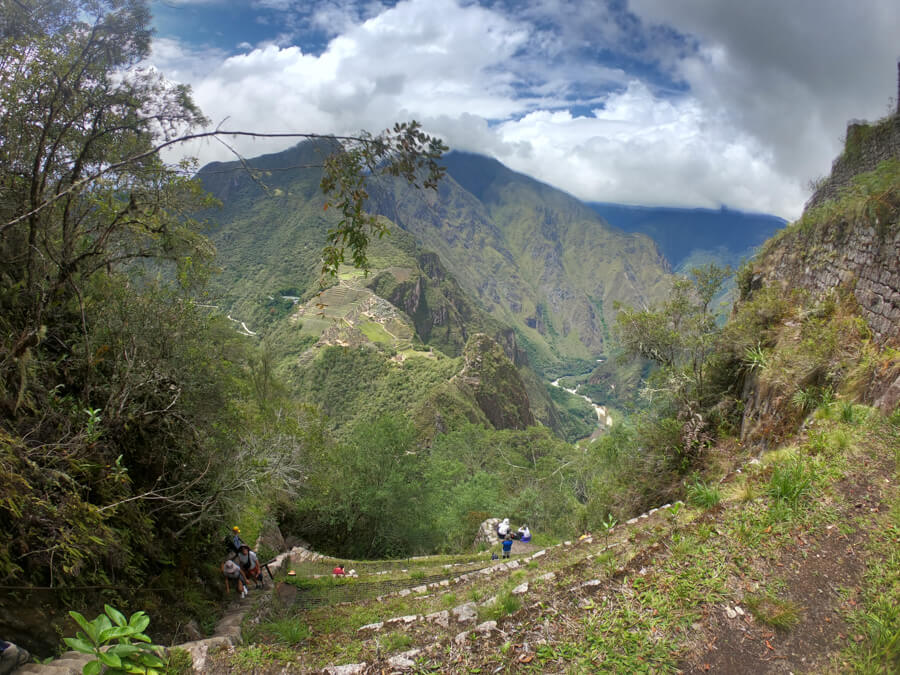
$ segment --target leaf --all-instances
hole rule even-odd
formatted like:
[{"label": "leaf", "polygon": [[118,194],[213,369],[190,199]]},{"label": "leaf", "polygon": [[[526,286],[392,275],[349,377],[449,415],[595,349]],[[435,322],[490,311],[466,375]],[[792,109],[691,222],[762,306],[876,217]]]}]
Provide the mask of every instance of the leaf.
[{"label": "leaf", "polygon": [[117,644],[109,649],[109,652],[114,653],[124,659],[132,655],[140,652],[141,648],[133,645],[125,644]]},{"label": "leaf", "polygon": [[129,625],[139,632],[143,632],[146,629],[150,622],[149,618],[143,611],[139,611],[132,615],[129,621]]},{"label": "leaf", "polygon": [[97,644],[97,634],[99,632],[92,622],[88,622],[83,615],[75,611],[70,611],[69,614],[85,632],[87,637],[94,643]]},{"label": "leaf", "polygon": [[99,636],[100,642],[105,643],[111,640],[123,637],[132,636],[135,632],[135,628],[125,625],[127,626],[117,626],[108,628],[102,631]]},{"label": "leaf", "polygon": [[98,634],[105,630],[112,628],[112,624],[109,619],[105,614],[101,614],[96,617],[92,623],[97,629]]},{"label": "leaf", "polygon": [[102,665],[100,661],[96,660],[89,662],[85,664],[82,671],[83,675],[98,675],[102,670]]},{"label": "leaf", "polygon": [[90,654],[94,653],[93,647],[94,646],[84,640],[76,638],[64,638],[63,641],[71,648],[76,651],[83,653]]},{"label": "leaf", "polygon": [[112,620],[117,626],[125,626],[127,623],[125,616],[119,611],[111,606],[107,604],[103,606],[106,613]]},{"label": "leaf", "polygon": [[157,668],[161,668],[165,666],[165,662],[160,658],[154,654],[148,653],[143,653],[140,657],[141,662],[145,665],[149,667]]},{"label": "leaf", "polygon": [[120,668],[122,665],[122,661],[120,657],[114,653],[108,651],[106,652],[101,652],[98,657],[101,662],[106,665],[112,668]]}]

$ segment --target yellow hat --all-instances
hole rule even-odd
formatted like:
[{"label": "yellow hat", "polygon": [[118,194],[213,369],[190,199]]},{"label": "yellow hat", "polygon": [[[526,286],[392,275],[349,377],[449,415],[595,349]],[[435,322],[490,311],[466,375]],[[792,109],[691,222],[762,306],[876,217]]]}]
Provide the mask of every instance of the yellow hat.
[{"label": "yellow hat", "polygon": [[296,572],[294,570],[290,570],[287,574],[289,576],[296,576]]},{"label": "yellow hat", "polygon": [[239,533],[240,532],[240,528],[238,526],[234,526],[232,530]]}]

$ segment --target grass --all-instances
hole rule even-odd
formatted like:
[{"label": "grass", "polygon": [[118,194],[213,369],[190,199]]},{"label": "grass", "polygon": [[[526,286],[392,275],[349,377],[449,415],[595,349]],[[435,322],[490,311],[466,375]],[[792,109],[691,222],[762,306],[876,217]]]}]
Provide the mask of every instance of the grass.
[{"label": "grass", "polygon": [[[458,586],[422,599],[389,597],[380,603],[364,599],[353,605],[316,608],[303,617],[312,634],[294,654],[294,662],[305,668],[363,661],[451,637],[462,628],[452,625],[445,634],[434,624],[418,624],[414,631],[390,631],[363,638],[356,633],[358,626],[410,614],[423,614],[494,596],[497,600],[478,609],[479,621],[496,620],[508,637],[506,654],[490,640],[474,635],[450,666],[445,653],[425,658],[422,672],[491,672],[518,656],[526,627],[546,626],[547,641],[533,647],[533,660],[521,669],[533,672],[674,672],[694,665],[684,661],[700,641],[708,644],[723,626],[705,620],[724,606],[743,605],[755,618],[759,630],[810,631],[806,615],[818,617],[828,596],[803,598],[804,608],[788,596],[781,575],[815,560],[816,548],[801,544],[819,537],[860,537],[875,532],[865,578],[847,584],[860,587],[849,621],[850,646],[837,655],[839,672],[896,673],[900,623],[900,508],[874,515],[848,504],[840,492],[895,451],[900,425],[889,433],[874,427],[891,427],[872,417],[872,425],[848,422],[834,405],[834,416],[814,420],[805,442],[763,456],[761,463],[747,466],[736,481],[716,489],[718,509],[714,515],[704,512],[715,499],[705,494],[708,487],[699,482],[676,517],[661,511],[640,529],[616,527],[610,538],[615,547],[605,552],[602,539],[558,549],[512,572],[478,575]],[[443,568],[445,557],[397,561],[391,576],[419,579],[421,571],[441,569],[450,577],[467,568]],[[261,651],[249,648],[240,665],[245,671],[275,669],[287,650],[275,643]],[[525,580],[530,584],[527,596],[512,595],[511,588]],[[557,576],[552,583],[533,583],[537,577],[552,570]],[[579,589],[588,578],[603,580],[598,588]],[[865,409],[853,413],[854,419],[867,419]],[[872,518],[882,521],[873,529]]]},{"label": "grass", "polygon": [[803,461],[800,457],[794,457],[784,462],[778,463],[774,469],[766,491],[769,496],[777,502],[786,503],[792,507],[796,507],[801,498],[811,490],[812,484],[812,478]]},{"label": "grass", "polygon": [[712,508],[716,506],[720,503],[722,496],[717,486],[710,486],[698,481],[687,488],[688,501],[691,505],[706,509]]},{"label": "grass", "polygon": [[480,608],[478,613],[480,621],[494,620],[496,621],[519,610],[523,604],[520,597],[512,594],[510,590],[505,590],[497,596],[495,601],[485,606]]},{"label": "grass", "polygon": [[261,625],[262,630],[269,632],[274,635],[277,641],[281,643],[294,646],[299,644],[311,636],[311,628],[299,617],[292,618],[286,618]]},{"label": "grass", "polygon": [[[881,527],[877,529],[870,548],[871,556],[864,578],[860,600],[856,609],[848,614],[847,618],[857,636],[864,639],[853,642],[840,656],[843,667],[858,673],[884,674],[900,672],[900,493],[895,486],[890,511],[881,518]],[[900,456],[897,460],[900,475]]]},{"label": "grass", "polygon": [[749,595],[745,597],[744,602],[752,613],[755,619],[770,627],[780,630],[789,630],[798,624],[802,617],[802,608],[791,600],[771,595]]}]

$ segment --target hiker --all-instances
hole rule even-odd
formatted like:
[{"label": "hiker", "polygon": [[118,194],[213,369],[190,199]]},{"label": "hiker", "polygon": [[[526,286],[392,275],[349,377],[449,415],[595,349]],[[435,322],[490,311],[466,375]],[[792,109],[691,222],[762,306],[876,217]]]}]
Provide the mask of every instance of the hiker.
[{"label": "hiker", "polygon": [[240,566],[246,579],[252,579],[255,583],[255,588],[262,588],[264,585],[264,579],[256,553],[251,550],[248,545],[242,543],[239,549],[237,558]]},{"label": "hiker", "polygon": [[531,542],[531,533],[527,525],[528,524],[523,524],[518,531],[518,539],[524,543]]},{"label": "hiker", "polygon": [[345,575],[344,568],[344,564],[339,564],[332,570],[333,578],[342,577]]},{"label": "hiker", "polygon": [[227,547],[232,554],[237,554],[243,544],[240,535],[240,529],[237,525],[232,528],[232,534],[230,539],[227,543]]},{"label": "hiker", "polygon": [[222,565],[222,572],[225,577],[226,593],[230,593],[230,588],[229,581],[234,581],[240,598],[245,598],[248,593],[243,574],[240,567],[235,563],[233,559],[227,559]]},{"label": "hiker", "polygon": [[509,532],[506,537],[502,543],[502,558],[506,559],[510,558],[510,552],[512,547],[513,541],[512,535]]},{"label": "hiker", "polygon": [[497,533],[499,538],[503,539],[509,534],[510,530],[510,523],[508,518],[505,518],[497,527]]},{"label": "hiker", "polygon": [[30,655],[28,651],[10,642],[0,640],[0,675],[7,675],[26,663],[31,659]]}]

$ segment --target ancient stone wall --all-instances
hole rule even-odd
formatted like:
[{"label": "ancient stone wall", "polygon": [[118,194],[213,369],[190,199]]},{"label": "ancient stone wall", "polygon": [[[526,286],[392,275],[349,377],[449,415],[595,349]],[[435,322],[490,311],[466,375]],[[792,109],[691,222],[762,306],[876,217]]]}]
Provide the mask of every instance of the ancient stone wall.
[{"label": "ancient stone wall", "polygon": [[878,164],[886,159],[900,157],[900,111],[885,119],[873,124],[852,120],[848,125],[844,152],[833,162],[831,174],[824,182],[820,184],[806,205],[808,210],[838,196],[840,188],[850,183],[851,179],[858,174],[875,169]]},{"label": "ancient stone wall", "polygon": [[900,225],[896,222],[876,227],[866,222],[855,222],[816,227],[807,233],[797,232],[795,236],[788,235],[762,259],[763,276],[769,281],[776,280],[787,288],[806,288],[816,297],[822,297],[829,289],[841,287],[851,291],[858,301],[860,314],[871,330],[876,342],[883,345],[900,343]]}]

